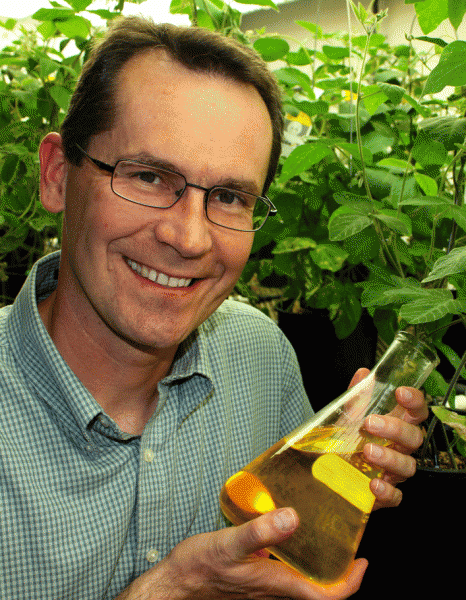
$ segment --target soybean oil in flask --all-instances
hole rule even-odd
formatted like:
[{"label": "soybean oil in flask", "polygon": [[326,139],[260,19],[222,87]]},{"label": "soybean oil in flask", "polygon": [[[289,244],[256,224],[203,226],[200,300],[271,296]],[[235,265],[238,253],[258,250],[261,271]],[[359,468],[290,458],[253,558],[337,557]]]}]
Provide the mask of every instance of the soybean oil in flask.
[{"label": "soybean oil in flask", "polygon": [[277,508],[292,506],[299,515],[300,524],[295,533],[282,543],[269,549],[271,553],[306,576],[320,583],[331,584],[342,578],[353,561],[375,499],[369,487],[371,479],[383,474],[364,460],[363,449],[367,441],[387,446],[389,441],[369,435],[364,429],[364,419],[370,414],[387,414],[396,407],[395,389],[400,386],[420,387],[439,361],[435,351],[426,343],[405,332],[400,332],[381,359],[365,379],[332,402],[306,422],[227,480],[220,493],[220,505],[226,517],[234,524],[238,525]]}]

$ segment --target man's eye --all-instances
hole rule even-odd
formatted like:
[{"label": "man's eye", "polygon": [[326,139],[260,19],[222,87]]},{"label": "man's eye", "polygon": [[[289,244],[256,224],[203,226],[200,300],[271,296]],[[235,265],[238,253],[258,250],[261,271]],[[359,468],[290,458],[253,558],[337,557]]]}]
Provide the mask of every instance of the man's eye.
[{"label": "man's eye", "polygon": [[244,202],[240,195],[228,190],[219,190],[217,194],[217,199],[220,203],[229,205],[236,204],[244,204]]},{"label": "man's eye", "polygon": [[152,184],[156,184],[160,182],[160,177],[156,172],[150,171],[140,171],[132,174],[132,178],[135,178],[140,181],[145,183]]}]

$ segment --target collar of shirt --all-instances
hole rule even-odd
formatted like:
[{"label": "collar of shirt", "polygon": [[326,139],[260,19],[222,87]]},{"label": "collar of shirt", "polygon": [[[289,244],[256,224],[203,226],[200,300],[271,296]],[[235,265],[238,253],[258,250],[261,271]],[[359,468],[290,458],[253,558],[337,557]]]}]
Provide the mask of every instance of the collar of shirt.
[{"label": "collar of shirt", "polygon": [[[57,285],[60,251],[44,257],[35,264],[15,302],[7,313],[7,336],[14,355],[24,374],[31,384],[40,398],[57,414],[58,419],[69,432],[74,432],[87,447],[92,443],[92,429],[96,427],[108,437],[125,441],[135,436],[125,433],[108,417],[104,414],[101,407],[68,366],[59,353],[48,333],[38,312],[37,303],[53,292]],[[164,388],[170,388],[176,385],[181,385],[194,378],[198,379],[199,394],[191,394],[178,409],[179,422],[192,411],[212,389],[212,371],[204,338],[195,332],[179,347],[171,372],[158,386]],[[161,395],[154,418],[159,414],[168,397],[166,393]]]}]

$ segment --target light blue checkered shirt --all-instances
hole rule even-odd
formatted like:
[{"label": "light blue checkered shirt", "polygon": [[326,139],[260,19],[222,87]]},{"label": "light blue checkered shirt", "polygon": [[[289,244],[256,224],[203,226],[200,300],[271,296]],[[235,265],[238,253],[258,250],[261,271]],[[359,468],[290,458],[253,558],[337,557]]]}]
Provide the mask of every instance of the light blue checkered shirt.
[{"label": "light blue checkered shirt", "polygon": [[159,406],[141,436],[126,435],[106,414],[65,363],[47,333],[40,318],[36,301],[45,298],[55,288],[59,261],[58,253],[43,258],[33,269],[15,303],[0,310],[0,597],[10,600],[91,600],[112,599],[139,575],[163,558],[178,542],[189,536],[226,526],[217,501],[223,481],[311,415],[293,351],[275,324],[260,312],[238,302],[226,301],[181,348],[170,375],[159,384]]}]

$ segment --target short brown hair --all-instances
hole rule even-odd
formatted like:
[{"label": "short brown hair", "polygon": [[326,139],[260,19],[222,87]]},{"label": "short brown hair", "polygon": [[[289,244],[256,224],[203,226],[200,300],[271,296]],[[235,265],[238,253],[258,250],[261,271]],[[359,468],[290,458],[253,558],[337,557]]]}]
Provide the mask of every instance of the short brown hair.
[{"label": "short brown hair", "polygon": [[71,101],[69,111],[62,125],[61,130],[66,158],[73,164],[79,165],[82,157],[75,145],[77,144],[86,149],[91,136],[111,129],[115,118],[115,87],[120,70],[129,59],[151,49],[163,49],[173,58],[189,69],[218,74],[237,81],[253,85],[258,91],[266,105],[272,122],[273,139],[268,171],[264,187],[264,194],[274,177],[280,156],[283,127],[283,117],[281,111],[281,93],[278,84],[259,55],[252,49],[233,39],[205,29],[196,27],[179,27],[169,24],[155,24],[151,19],[132,16],[115,20],[104,39],[95,45],[83,69]]}]

